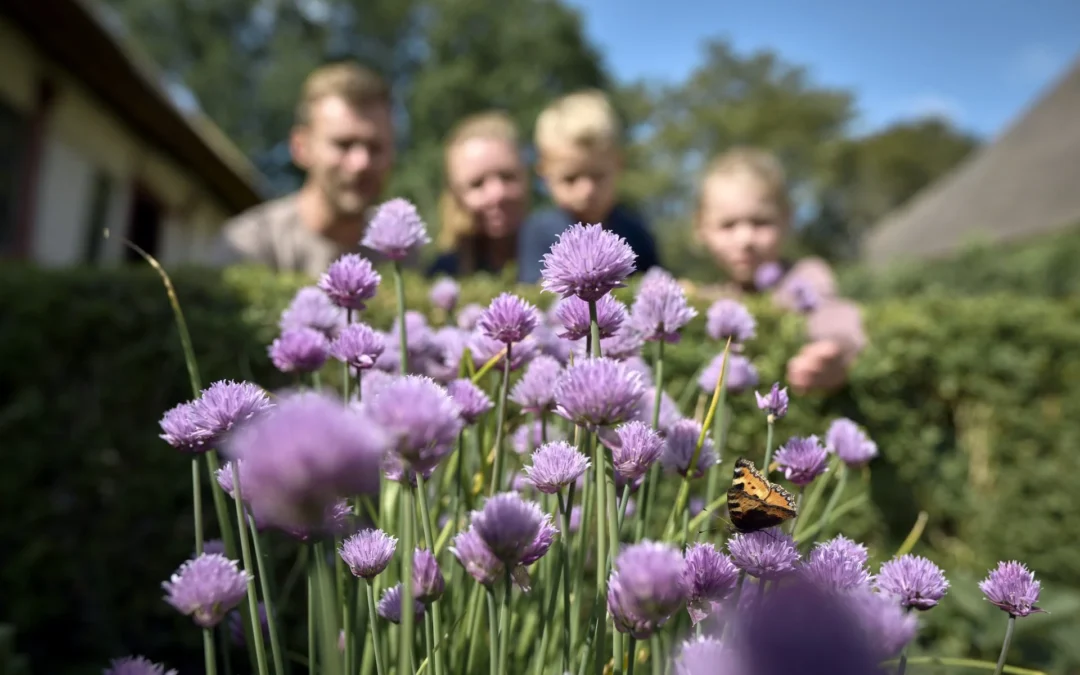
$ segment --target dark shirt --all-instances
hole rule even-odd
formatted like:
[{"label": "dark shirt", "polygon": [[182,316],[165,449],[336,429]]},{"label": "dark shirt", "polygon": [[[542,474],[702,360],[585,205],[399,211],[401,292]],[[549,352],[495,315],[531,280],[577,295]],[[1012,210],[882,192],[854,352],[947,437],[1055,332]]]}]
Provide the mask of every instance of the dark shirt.
[{"label": "dark shirt", "polygon": [[[543,256],[548,253],[560,234],[579,220],[562,209],[551,208],[532,213],[523,224],[518,242],[519,283],[538,283],[541,278]],[[637,273],[659,265],[656,243],[644,220],[637,214],[625,206],[617,205],[602,223],[606,229],[624,238],[637,255],[635,263]]]},{"label": "dark shirt", "polygon": [[[460,256],[456,251],[449,251],[441,254],[433,261],[427,270],[427,277],[448,276],[454,278],[460,278],[463,274]],[[486,260],[480,260],[473,272],[497,274],[499,270],[494,269]]]}]

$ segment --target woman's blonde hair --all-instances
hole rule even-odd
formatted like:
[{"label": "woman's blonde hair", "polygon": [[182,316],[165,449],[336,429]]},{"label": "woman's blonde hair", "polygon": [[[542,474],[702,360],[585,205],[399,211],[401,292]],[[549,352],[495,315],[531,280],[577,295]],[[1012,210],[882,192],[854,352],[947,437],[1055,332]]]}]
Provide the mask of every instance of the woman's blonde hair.
[{"label": "woman's blonde hair", "polygon": [[699,184],[698,208],[700,212],[706,182],[713,177],[739,174],[748,175],[760,181],[770,198],[785,217],[790,216],[791,206],[787,183],[786,173],[779,159],[775,154],[762,149],[744,146],[736,146],[714,157],[707,165],[701,176]]},{"label": "woman's blonde hair", "polygon": [[470,115],[457,123],[448,136],[444,144],[444,187],[438,205],[440,228],[438,240],[439,247],[445,251],[459,251],[463,258],[461,262],[463,266],[474,265],[476,261],[463,260],[467,256],[475,257],[475,251],[466,251],[462,248],[467,242],[474,241],[477,235],[476,223],[472,215],[464,209],[449,186],[449,163],[451,154],[456,147],[469,140],[480,138],[506,141],[516,148],[520,145],[520,135],[516,124],[506,111],[492,110]]}]

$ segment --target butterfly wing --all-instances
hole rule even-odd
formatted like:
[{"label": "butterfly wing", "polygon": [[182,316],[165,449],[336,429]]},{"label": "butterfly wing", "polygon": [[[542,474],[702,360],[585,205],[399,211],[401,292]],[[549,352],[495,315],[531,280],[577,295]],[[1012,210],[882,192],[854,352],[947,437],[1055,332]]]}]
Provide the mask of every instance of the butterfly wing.
[{"label": "butterfly wing", "polygon": [[746,533],[770,528],[780,524],[794,517],[797,512],[793,496],[781,487],[768,481],[749,460],[740,457],[735,464],[733,480],[727,496],[729,514],[733,525],[738,531]]}]

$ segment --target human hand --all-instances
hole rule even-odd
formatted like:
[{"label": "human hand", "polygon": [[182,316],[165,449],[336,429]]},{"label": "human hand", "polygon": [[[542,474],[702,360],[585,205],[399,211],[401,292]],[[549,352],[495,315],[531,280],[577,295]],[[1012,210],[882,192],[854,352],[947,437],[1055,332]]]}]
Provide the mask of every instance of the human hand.
[{"label": "human hand", "polygon": [[797,393],[803,393],[809,390],[835,390],[844,384],[847,378],[848,370],[843,358],[844,352],[840,344],[830,339],[807,344],[787,363],[787,382]]}]

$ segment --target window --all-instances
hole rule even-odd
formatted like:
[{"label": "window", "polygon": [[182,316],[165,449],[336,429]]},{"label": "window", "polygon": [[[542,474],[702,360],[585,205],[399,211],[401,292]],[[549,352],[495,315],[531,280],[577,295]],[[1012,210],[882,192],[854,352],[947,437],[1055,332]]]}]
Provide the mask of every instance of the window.
[{"label": "window", "polygon": [[[136,184],[134,192],[134,199],[128,226],[128,239],[152,256],[156,256],[164,213],[162,204],[144,185]],[[142,258],[133,250],[127,247],[125,256],[127,262],[142,263]]]},{"label": "window", "polygon": [[83,260],[86,264],[94,265],[99,262],[110,205],[113,192],[113,180],[109,173],[99,169],[96,173],[91,190],[91,203],[86,231]]},{"label": "window", "polygon": [[0,255],[12,253],[16,242],[17,222],[26,150],[26,141],[28,134],[28,122],[24,116],[0,100]]}]

